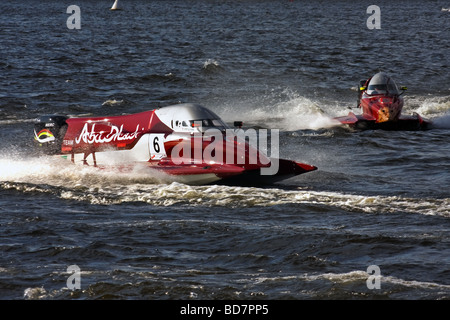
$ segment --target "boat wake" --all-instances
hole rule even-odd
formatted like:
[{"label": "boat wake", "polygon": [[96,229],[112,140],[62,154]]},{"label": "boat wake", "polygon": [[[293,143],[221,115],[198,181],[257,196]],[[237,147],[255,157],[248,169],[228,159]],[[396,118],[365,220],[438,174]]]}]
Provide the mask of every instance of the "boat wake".
[{"label": "boat wake", "polygon": [[[322,101],[318,99],[311,99],[289,89],[285,89],[281,92],[275,91],[264,96],[255,98],[251,101],[246,101],[244,98],[239,101],[228,101],[222,104],[217,110],[227,122],[231,123],[236,120],[242,120],[244,125],[283,130],[284,131],[312,130],[329,129],[343,126],[335,117],[346,116],[351,110],[356,114],[361,113],[360,108],[352,108],[356,105],[354,100],[348,101],[330,100]],[[450,110],[450,97],[405,96],[405,105],[402,115],[410,115],[417,113],[422,115],[433,122],[432,128],[443,128],[448,129],[450,126],[449,120]]]},{"label": "boat wake", "polygon": [[450,114],[434,119],[432,124],[432,128],[439,129],[450,129]]},{"label": "boat wake", "polygon": [[436,199],[430,199],[394,196],[368,195],[361,195],[336,192],[306,190],[301,188],[296,189],[243,187],[215,185],[193,186],[171,181],[169,177],[160,172],[155,172],[151,174],[144,174],[138,167],[125,173],[110,172],[87,166],[67,166],[66,161],[56,162],[49,162],[47,158],[37,158],[26,160],[2,158],[0,162],[1,173],[0,188],[4,190],[13,190],[25,193],[32,192],[49,193],[59,198],[97,204],[110,205],[134,202],[142,202],[157,206],[184,206],[241,208],[246,207],[263,207],[308,205],[333,207],[347,211],[366,213],[393,213],[400,212],[425,215],[435,215],[450,217],[448,210],[450,203],[450,198]]},{"label": "boat wake", "polygon": [[[238,119],[243,121],[245,126],[254,126],[272,129],[278,129],[282,131],[315,130],[333,127],[340,123],[334,120],[324,111],[324,107],[317,102],[289,90],[285,90],[281,93],[273,93],[274,96],[269,96],[261,97],[250,103],[244,102],[233,103],[227,102],[227,104],[221,107],[221,113],[227,122],[231,122]],[[281,100],[279,95],[282,96]]]},{"label": "boat wake", "polygon": [[[302,290],[291,291],[287,289],[281,293],[283,298],[300,299],[346,298],[354,299],[355,293],[359,292],[361,296],[370,297],[373,292],[367,287],[373,281],[365,270],[356,270],[342,273],[316,273],[312,272],[286,275],[272,276],[262,273],[243,274],[244,278],[238,278],[227,284],[227,288],[235,289],[222,292],[232,299],[242,299],[242,285],[246,290],[257,292],[264,297],[266,291],[276,290],[281,286],[285,288],[290,288],[292,283],[301,286]],[[119,270],[95,270],[83,271],[83,275],[87,278],[96,276],[106,279],[102,283],[107,285],[107,290],[102,289],[100,284],[90,284],[89,289],[78,292],[78,295],[99,295],[93,298],[100,298],[114,288],[118,296],[123,293],[125,299],[129,293],[131,283],[135,283],[132,287],[147,287],[153,285],[156,289],[155,281],[162,283],[174,281],[168,277],[165,268],[154,268],[150,271]],[[406,279],[399,277],[381,274],[377,279],[380,285],[376,293],[378,298],[382,297],[388,299],[392,298],[396,299],[401,298],[406,290],[416,290],[424,299],[437,299],[450,290],[450,286],[442,283]],[[73,298],[73,292],[66,287],[58,289],[46,289],[42,287],[27,287],[23,292],[23,299],[28,300],[59,299]],[[187,286],[190,298],[197,297],[196,291],[202,291],[204,286],[193,286],[191,282],[187,283],[180,282],[179,287]],[[53,277],[64,280],[68,275],[62,270],[51,273]],[[190,269],[188,274],[205,274],[204,270]],[[174,290],[166,293],[178,298],[177,292]],[[317,284],[321,289],[308,289]],[[183,269],[175,271],[183,274]]]},{"label": "boat wake", "polygon": [[[330,105],[321,105],[320,112],[315,114],[313,109],[302,109],[297,111],[291,108],[292,112],[286,120],[287,123],[293,124],[285,127],[288,130],[292,130],[297,127],[297,130],[310,129],[326,129],[334,127],[341,126],[341,123],[332,118],[338,116],[345,116],[349,111],[349,107],[345,108],[337,103]],[[416,113],[420,114],[431,121],[431,129],[450,129],[450,97],[424,97],[420,96],[405,99],[405,107],[402,114],[409,115]],[[361,109],[352,109],[356,114]],[[311,103],[311,105],[316,105],[316,103]],[[302,122],[306,121],[306,125]]]},{"label": "boat wake", "polygon": [[34,157],[24,159],[19,156],[12,156],[11,158],[0,158],[0,180],[4,183],[8,182],[32,184],[35,185],[48,185],[65,187],[70,188],[76,188],[80,186],[93,186],[98,184],[109,185],[116,185],[114,184],[126,185],[140,183],[144,184],[169,183],[173,181],[168,175],[162,172],[138,165],[127,167],[127,172],[120,172],[88,166],[68,165],[67,160],[48,156]]}]

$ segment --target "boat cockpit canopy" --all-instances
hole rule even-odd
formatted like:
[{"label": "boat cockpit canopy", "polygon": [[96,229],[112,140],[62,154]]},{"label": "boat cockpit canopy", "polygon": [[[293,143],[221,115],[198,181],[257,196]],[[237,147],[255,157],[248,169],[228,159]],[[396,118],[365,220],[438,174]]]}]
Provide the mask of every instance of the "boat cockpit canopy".
[{"label": "boat cockpit canopy", "polygon": [[398,95],[399,91],[397,86],[394,80],[383,72],[381,72],[374,75],[369,82],[367,89],[367,95],[379,95],[381,94],[386,95]]}]

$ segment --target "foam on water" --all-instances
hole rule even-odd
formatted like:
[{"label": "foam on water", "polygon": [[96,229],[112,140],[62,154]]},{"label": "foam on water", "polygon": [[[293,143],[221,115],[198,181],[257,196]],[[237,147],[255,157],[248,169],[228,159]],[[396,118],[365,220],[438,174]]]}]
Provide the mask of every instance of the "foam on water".
[{"label": "foam on water", "polygon": [[415,97],[405,97],[405,107],[403,110],[403,114],[409,114],[415,112],[422,116],[431,120],[432,122],[432,129],[450,129],[450,97],[448,96],[425,97],[421,96]]},{"label": "foam on water", "polygon": [[272,92],[264,96],[258,97],[250,102],[243,101],[235,102],[227,102],[227,106],[222,106],[220,114],[227,121],[231,121],[237,118],[244,120],[244,124],[255,124],[262,127],[284,131],[308,130],[314,130],[333,127],[340,124],[338,121],[332,119],[330,115],[325,112],[326,108],[319,101],[315,101],[290,90],[286,89],[281,92]]},{"label": "foam on water", "polygon": [[141,168],[125,173],[120,173],[101,170],[92,167],[69,165],[63,159],[50,163],[48,158],[32,158],[28,160],[2,158],[0,162],[0,185],[2,189],[13,189],[23,192],[35,192],[52,193],[63,199],[68,199],[87,202],[95,204],[113,204],[135,202],[143,202],[158,206],[184,205],[209,207],[213,206],[226,207],[267,207],[283,205],[295,205],[302,204],[325,205],[351,211],[366,213],[388,213],[403,212],[426,215],[435,215],[450,217],[450,199],[419,199],[396,196],[366,195],[350,194],[336,192],[305,190],[300,188],[296,190],[287,190],[279,188],[264,188],[210,185],[202,186],[192,186],[172,181],[162,173],[146,168],[146,172]]},{"label": "foam on water", "polygon": [[328,115],[327,115],[319,105],[306,97],[298,96],[284,102],[282,102],[275,106],[274,111],[275,113],[283,116],[280,122],[277,123],[280,129],[288,131],[305,130],[309,129],[314,130],[333,127],[340,124],[338,121],[334,120]]},{"label": "foam on water", "polygon": [[7,182],[27,183],[28,184],[62,186],[70,188],[75,188],[81,186],[94,186],[99,183],[104,186],[117,184],[126,185],[136,183],[151,183],[172,182],[173,180],[164,173],[142,166],[137,165],[124,172],[112,171],[108,169],[100,169],[89,166],[74,165],[66,160],[61,158],[44,156],[40,157],[32,157],[25,159],[21,156],[13,156],[5,158],[0,158],[0,181]]},{"label": "foam on water", "polygon": [[450,111],[450,96],[445,96],[443,97],[417,97],[405,98],[405,109],[406,111],[410,110],[418,113],[427,117],[432,117],[434,118],[447,115]]},{"label": "foam on water", "polygon": [[[260,283],[274,281],[282,281],[286,280],[291,281],[297,280],[311,282],[322,281],[326,281],[332,284],[340,284],[357,283],[365,286],[369,276],[367,272],[359,270],[342,273],[332,273],[310,274],[305,274],[286,276],[269,278],[267,277],[257,277],[250,280],[255,283]],[[394,286],[403,287],[407,287],[419,289],[449,290],[450,286],[448,285],[431,282],[408,280],[392,276],[385,276],[380,273],[379,279],[380,283],[380,287],[390,287]]]},{"label": "foam on water", "polygon": [[442,116],[435,119],[433,121],[432,127],[438,129],[450,129],[450,114],[444,116]]},{"label": "foam on water", "polygon": [[[315,130],[335,127],[341,124],[332,118],[346,115],[351,111],[357,114],[362,112],[357,108],[350,109],[349,107],[354,105],[355,100],[347,101],[334,101],[308,98],[294,91],[285,88],[282,92],[273,92],[255,99],[250,103],[254,107],[249,107],[247,102],[242,102],[233,103],[225,107],[225,112],[222,107],[221,113],[226,120],[232,115],[233,119],[239,117],[246,120],[243,122],[255,123],[264,127],[286,131],[309,130]],[[410,115],[416,113],[433,121],[433,128],[442,128],[446,129],[450,128],[449,113],[450,115],[450,97],[446,96],[441,97],[437,96],[432,97],[428,96],[411,96],[405,98],[405,103],[403,111],[403,115]]]},{"label": "foam on water", "polygon": [[[308,130],[315,130],[335,127],[340,125],[339,121],[332,119],[337,116],[346,116],[350,110],[357,114],[362,111],[359,109],[349,109],[349,107],[354,101],[349,102],[345,101],[328,101],[312,100],[297,93],[288,90],[284,90],[285,98],[278,101],[272,105],[267,105],[257,106],[241,116],[250,121],[254,121],[270,128],[279,129],[285,131]],[[402,114],[409,115],[415,112],[426,118],[429,118],[433,123],[433,128],[446,129],[450,128],[450,97],[446,96],[442,97],[414,96],[405,98],[405,105]],[[238,108],[244,110],[247,108]]]},{"label": "foam on water", "polygon": [[[235,279],[233,283],[228,284],[232,295],[239,299],[244,288],[250,296],[269,296],[266,292],[285,282],[290,284],[281,294],[288,297],[318,298],[324,295],[332,297],[334,294],[341,297],[347,294],[351,295],[357,292],[361,295],[373,295],[394,298],[402,295],[404,290],[418,290],[426,297],[434,294],[441,295],[450,290],[450,286],[438,283],[414,280],[408,280],[392,276],[386,276],[380,275],[378,279],[381,287],[371,290],[367,286],[369,275],[366,271],[356,270],[342,273],[323,273],[319,274],[305,273],[297,275],[288,275],[272,277],[268,277],[261,274],[249,274],[244,278]],[[29,287],[24,290],[23,298],[27,300],[57,299],[63,297],[69,297],[73,298],[98,294],[108,294],[95,285],[89,285],[83,290],[72,291],[65,287],[59,289],[47,290],[43,287]],[[115,287],[119,296],[122,289],[126,292],[127,287],[132,282],[126,282],[130,277],[139,279],[141,281],[135,281],[133,287],[148,286],[155,277],[168,281],[172,279],[166,279],[163,271],[154,270],[154,272],[132,272],[122,271],[119,276],[114,276],[105,282],[108,288]],[[185,294],[189,294],[189,298],[195,298],[205,289],[203,285],[186,285]],[[292,283],[297,284],[303,290],[291,291]],[[203,272],[198,270],[186,270],[187,273],[194,275]],[[307,289],[313,285],[319,286],[322,290],[313,290]],[[110,271],[102,275],[107,278]],[[331,285],[335,290],[329,291]]]}]

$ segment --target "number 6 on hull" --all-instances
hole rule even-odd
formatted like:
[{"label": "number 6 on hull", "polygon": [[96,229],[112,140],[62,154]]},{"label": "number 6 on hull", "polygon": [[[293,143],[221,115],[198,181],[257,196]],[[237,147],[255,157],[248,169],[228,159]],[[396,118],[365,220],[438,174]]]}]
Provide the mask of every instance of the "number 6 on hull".
[{"label": "number 6 on hull", "polygon": [[150,134],[149,137],[149,144],[150,156],[151,160],[159,160],[163,158],[167,157],[166,152],[164,146],[164,134]]}]

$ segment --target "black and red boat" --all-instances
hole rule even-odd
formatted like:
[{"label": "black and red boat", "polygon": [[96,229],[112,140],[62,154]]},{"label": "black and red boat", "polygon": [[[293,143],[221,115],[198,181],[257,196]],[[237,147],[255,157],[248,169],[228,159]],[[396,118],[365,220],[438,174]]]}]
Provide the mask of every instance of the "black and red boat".
[{"label": "black and red boat", "polygon": [[422,118],[419,114],[415,113],[409,116],[402,115],[402,109],[404,105],[404,101],[402,94],[407,90],[406,86],[399,89],[393,79],[383,72],[379,72],[368,79],[360,82],[358,97],[358,107],[362,109],[362,114],[357,114],[350,112],[347,116],[337,117],[334,119],[356,130],[374,129],[395,130],[425,130],[430,128],[431,124],[429,120]]}]

